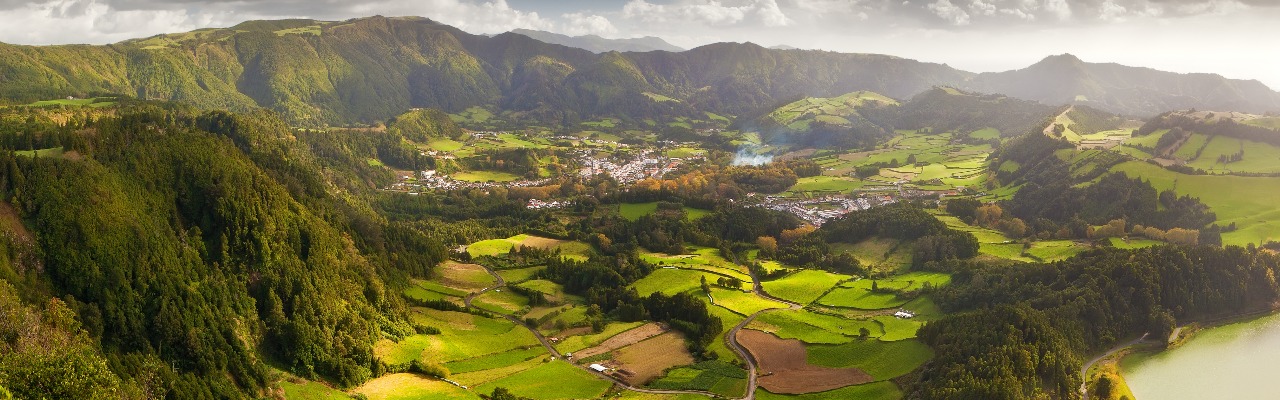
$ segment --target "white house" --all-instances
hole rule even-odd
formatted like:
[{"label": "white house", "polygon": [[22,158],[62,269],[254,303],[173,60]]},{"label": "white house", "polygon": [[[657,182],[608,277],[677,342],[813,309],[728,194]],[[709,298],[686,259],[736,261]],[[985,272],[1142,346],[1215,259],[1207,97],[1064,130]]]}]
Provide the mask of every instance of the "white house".
[{"label": "white house", "polygon": [[589,367],[592,370],[601,373],[607,372],[608,368],[602,365],[598,364],[590,364]]}]

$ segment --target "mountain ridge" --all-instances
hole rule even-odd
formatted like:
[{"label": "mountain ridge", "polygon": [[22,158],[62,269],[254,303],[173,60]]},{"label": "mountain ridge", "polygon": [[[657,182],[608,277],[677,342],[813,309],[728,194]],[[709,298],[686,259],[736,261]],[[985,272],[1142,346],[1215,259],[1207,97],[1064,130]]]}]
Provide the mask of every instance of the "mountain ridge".
[{"label": "mountain ridge", "polygon": [[[1116,113],[1150,116],[1172,109],[1202,108],[1260,112],[1280,110],[1280,95],[1258,82],[1233,80],[1210,74],[1179,74],[1138,67],[1086,63],[1073,56],[1050,58],[1022,70],[976,74],[946,66],[887,55],[768,49],[752,43],[715,43],[680,52],[602,53],[540,41],[520,34],[474,35],[423,17],[372,17],[339,21],[293,20],[247,21],[230,28],[208,29],[128,40],[108,45],[29,46],[0,44],[0,95],[10,105],[71,95],[124,94],[144,99],[175,100],[203,108],[241,111],[262,107],[279,112],[298,127],[377,123],[415,106],[455,112],[474,106],[498,107],[540,120],[565,123],[592,117],[674,118],[708,111],[737,116],[794,96],[831,97],[864,89],[904,100],[939,85],[976,92],[997,93],[1050,105],[1083,104]],[[624,58],[636,73],[593,73],[610,56]],[[656,104],[644,91],[681,101]]]},{"label": "mountain ridge", "polygon": [[588,35],[572,36],[550,32],[526,29],[513,29],[511,33],[520,34],[543,42],[584,49],[596,53],[606,53],[611,51],[628,52],[640,52],[657,51],[680,52],[686,49],[673,45],[658,37],[648,36],[638,38],[618,39],[610,39],[595,35]]}]

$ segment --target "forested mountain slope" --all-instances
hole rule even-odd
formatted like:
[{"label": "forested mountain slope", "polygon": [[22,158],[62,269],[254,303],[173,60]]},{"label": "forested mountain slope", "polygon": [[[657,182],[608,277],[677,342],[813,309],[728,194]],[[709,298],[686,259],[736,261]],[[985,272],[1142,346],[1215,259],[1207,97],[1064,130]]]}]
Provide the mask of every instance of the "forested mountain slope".
[{"label": "forested mountain slope", "polygon": [[697,115],[705,110],[734,116],[798,96],[831,97],[863,89],[898,99],[907,99],[938,84],[1038,101],[1051,105],[1076,102],[1114,112],[1151,115],[1170,109],[1191,107],[1261,111],[1280,109],[1280,95],[1256,82],[1232,81],[1213,75],[1182,75],[1114,65],[1086,64],[1073,57],[1055,57],[1021,71],[976,75],[947,66],[882,55],[765,49],[755,44],[717,43],[682,52],[613,53],[595,54],[586,50],[545,43],[512,32],[491,37],[475,35],[425,19],[372,17],[338,22],[303,20],[251,21],[226,29],[208,29],[128,41],[104,46],[24,46],[0,44],[0,94],[11,103],[100,94],[124,94],[143,99],[174,100],[209,109],[247,110],[257,106],[279,111],[292,126],[315,126],[378,122],[414,107],[430,107],[455,112],[481,104],[524,113],[542,121],[565,122],[605,115],[639,118]]}]

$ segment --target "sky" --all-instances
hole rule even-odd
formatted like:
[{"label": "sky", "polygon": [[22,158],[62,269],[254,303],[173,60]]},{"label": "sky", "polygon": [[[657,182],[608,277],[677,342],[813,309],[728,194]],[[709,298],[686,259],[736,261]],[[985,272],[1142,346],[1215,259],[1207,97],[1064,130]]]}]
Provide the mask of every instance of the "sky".
[{"label": "sky", "polygon": [[1026,67],[1049,55],[1071,53],[1088,62],[1111,62],[1177,72],[1209,72],[1237,79],[1256,79],[1280,90],[1280,0],[556,0],[205,0],[0,0],[0,42],[19,44],[112,43],[127,39],[211,27],[229,27],[245,20],[291,18],[337,20],[374,15],[427,17],[478,34],[495,34],[518,28],[543,30],[571,35],[593,34],[611,38],[657,36],[684,48],[725,41],[789,46],[830,51],[886,54],[944,64],[974,72],[1002,71]]}]

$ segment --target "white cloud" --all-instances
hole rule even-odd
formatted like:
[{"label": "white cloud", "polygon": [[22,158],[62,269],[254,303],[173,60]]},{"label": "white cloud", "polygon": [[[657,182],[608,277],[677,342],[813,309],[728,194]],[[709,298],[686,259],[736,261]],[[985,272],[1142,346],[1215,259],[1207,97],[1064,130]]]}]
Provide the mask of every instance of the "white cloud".
[{"label": "white cloud", "polygon": [[937,16],[957,26],[968,25],[970,22],[970,15],[959,7],[951,3],[950,0],[938,0],[933,3],[928,4],[927,8]]},{"label": "white cloud", "polygon": [[591,15],[579,12],[561,15],[565,22],[560,31],[565,34],[575,36],[591,34],[605,37],[616,35],[618,31],[608,18],[598,15],[591,14]]},{"label": "white cloud", "polygon": [[0,40],[26,44],[101,43],[117,42],[122,40],[153,35],[154,33],[187,31],[231,22],[229,13],[206,13],[193,15],[184,10],[118,10],[105,3],[94,0],[56,0],[39,3],[28,3],[21,7],[0,11],[0,21],[5,21],[0,27]]},{"label": "white cloud", "polygon": [[970,4],[969,9],[972,14],[990,16],[994,15],[996,13],[997,7],[993,4],[989,2],[985,2],[982,0],[975,0]]},{"label": "white cloud", "polygon": [[756,0],[749,2],[737,2],[738,5],[729,5],[717,0],[699,0],[673,4],[657,4],[642,0],[632,0],[624,5],[622,12],[623,17],[650,23],[694,23],[711,26],[729,26],[750,23],[760,24],[766,27],[778,27],[791,25],[792,21],[781,9],[775,0]]},{"label": "white cloud", "polygon": [[1112,0],[1107,0],[1100,6],[1099,13],[1099,18],[1104,21],[1117,22],[1121,22],[1125,20],[1125,16],[1128,12],[1127,8],[1116,3]]},{"label": "white cloud", "polygon": [[1073,13],[1067,0],[1044,0],[1043,9],[1055,15],[1060,21],[1064,21],[1070,19]]}]

